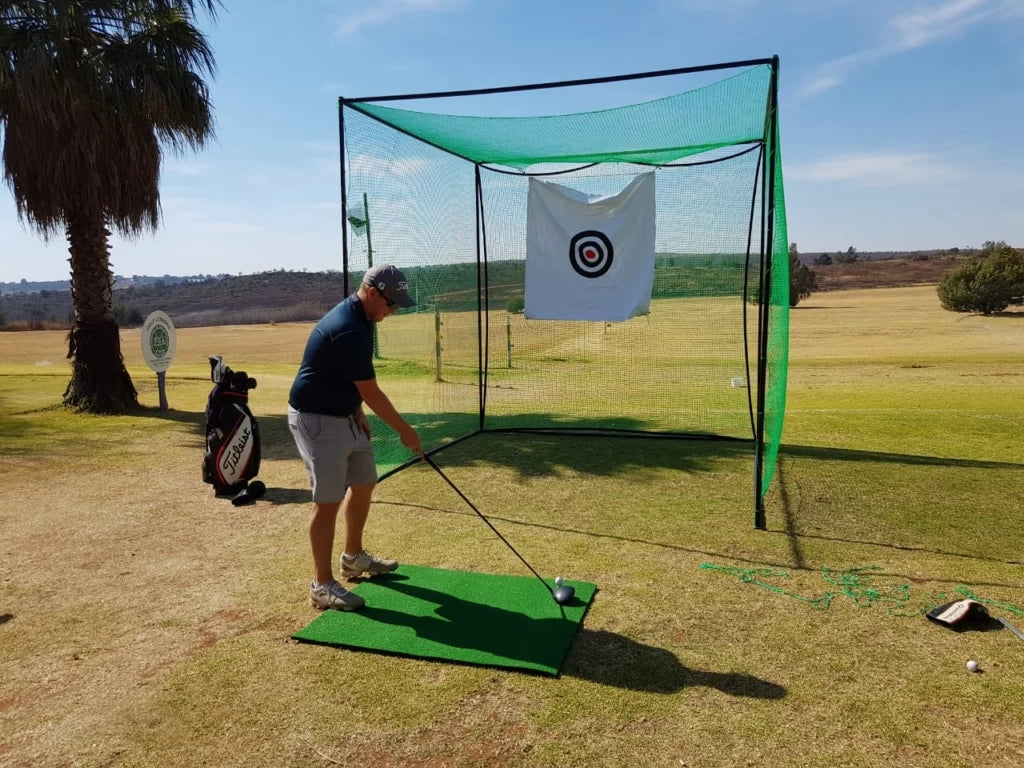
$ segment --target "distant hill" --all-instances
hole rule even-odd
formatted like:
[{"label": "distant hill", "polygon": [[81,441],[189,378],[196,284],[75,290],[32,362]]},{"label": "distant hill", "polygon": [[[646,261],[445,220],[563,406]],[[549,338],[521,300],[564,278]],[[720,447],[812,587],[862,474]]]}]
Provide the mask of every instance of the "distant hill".
[{"label": "distant hill", "polygon": [[[117,278],[114,295],[115,313],[122,327],[138,326],[150,312],[159,309],[168,313],[178,327],[315,320],[345,296],[342,272],[299,272],[280,270],[251,275]],[[970,252],[923,251],[910,253],[882,252],[858,253],[855,263],[814,265],[821,253],[801,254],[801,261],[812,266],[821,291],[937,283],[948,270],[970,257]],[[698,256],[660,253],[655,292],[657,296],[734,295],[742,284],[743,258],[729,255]],[[33,292],[8,290],[9,284],[0,284],[0,326],[10,329],[70,327],[72,308],[66,282],[62,290],[45,287]],[[473,309],[476,305],[476,264],[465,263],[406,269],[411,289],[428,312],[436,302],[445,311]],[[490,294],[490,306],[501,309],[522,294],[524,264],[520,261],[489,264]],[[350,275],[350,286],[357,286],[360,275]],[[47,283],[14,283],[19,288]],[[443,283],[443,291],[430,288]]]},{"label": "distant hill", "polygon": [[[119,290],[124,288],[158,284],[169,285],[184,283],[202,282],[213,279],[221,279],[229,276],[225,272],[217,275],[199,275],[177,276],[170,275],[156,276],[149,276],[139,275],[127,276],[115,275],[114,289]],[[0,295],[8,295],[22,293],[36,293],[44,291],[54,291],[58,292],[70,290],[70,280],[48,281],[30,281],[23,279],[17,282],[0,282]]]},{"label": "distant hill", "polygon": [[[979,252],[977,249],[968,249],[952,248],[950,249],[940,249],[909,251],[853,251],[857,261],[877,261],[898,259],[911,260],[922,260],[933,259],[946,256],[968,255]],[[827,256],[830,260],[835,261],[847,255],[849,251],[800,251],[800,261],[810,266],[814,266],[816,261],[822,257]]]},{"label": "distant hill", "polygon": [[912,257],[870,260],[861,260],[848,264],[814,265],[810,267],[816,276],[819,291],[830,291],[861,288],[895,287],[938,283],[947,272],[971,258],[973,252],[957,253],[932,256],[920,252]]}]

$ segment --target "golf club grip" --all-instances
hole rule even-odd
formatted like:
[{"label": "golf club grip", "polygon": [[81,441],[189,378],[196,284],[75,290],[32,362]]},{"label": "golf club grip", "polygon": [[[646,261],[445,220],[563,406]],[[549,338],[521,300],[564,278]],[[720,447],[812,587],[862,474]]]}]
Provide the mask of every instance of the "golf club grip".
[{"label": "golf club grip", "polygon": [[551,589],[540,575],[497,529],[476,507],[446,475],[434,461],[426,453],[424,457],[427,462],[448,484],[473,510],[527,567],[548,589],[553,594]]}]

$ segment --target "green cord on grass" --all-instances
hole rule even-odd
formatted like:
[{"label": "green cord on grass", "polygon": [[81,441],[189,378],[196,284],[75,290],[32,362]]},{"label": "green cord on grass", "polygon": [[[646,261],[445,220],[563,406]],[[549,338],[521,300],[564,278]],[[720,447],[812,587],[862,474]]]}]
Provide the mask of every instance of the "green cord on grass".
[{"label": "green cord on grass", "polygon": [[883,570],[881,566],[868,565],[837,571],[826,567],[822,567],[822,578],[836,588],[815,597],[804,596],[765,581],[769,578],[788,578],[788,573],[780,569],[768,568],[748,568],[701,563],[700,568],[737,576],[743,583],[751,583],[773,592],[787,596],[808,604],[815,610],[827,610],[836,597],[847,596],[859,607],[869,607],[876,603],[888,603],[887,613],[894,616],[915,617],[926,613],[956,595],[1020,616],[1024,616],[1024,609],[1008,603],[980,597],[972,593],[966,586],[960,585],[953,590],[936,594],[925,598],[926,606],[915,611],[904,612],[896,609],[905,608],[911,599],[911,584],[905,584],[877,588],[872,585],[873,576],[867,572]]}]

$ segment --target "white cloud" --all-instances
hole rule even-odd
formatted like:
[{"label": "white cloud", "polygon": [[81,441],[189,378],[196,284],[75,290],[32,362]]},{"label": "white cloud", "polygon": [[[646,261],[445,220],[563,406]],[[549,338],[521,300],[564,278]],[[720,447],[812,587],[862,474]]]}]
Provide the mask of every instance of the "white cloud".
[{"label": "white cloud", "polygon": [[839,85],[843,82],[844,78],[837,73],[821,72],[802,86],[800,93],[804,96],[809,96],[824,92],[833,88]]},{"label": "white cloud", "polygon": [[710,11],[724,13],[733,13],[746,10],[761,4],[764,0],[665,0],[660,4],[667,10],[674,11],[695,12]]},{"label": "white cloud", "polygon": [[804,165],[787,166],[784,171],[787,180],[798,180],[818,182],[846,182],[864,186],[899,186],[947,182],[962,177],[962,172],[926,153],[894,153],[852,153],[835,156]]},{"label": "white cloud", "polygon": [[162,206],[163,212],[162,227],[166,229],[176,229],[186,224],[190,229],[208,234],[255,233],[267,231],[266,222],[255,219],[242,207],[222,203],[212,199],[189,196],[162,197]]},{"label": "white cloud", "polygon": [[338,144],[334,142],[326,142],[306,141],[301,143],[302,147],[315,153],[321,155],[327,154],[337,157],[338,153]]},{"label": "white cloud", "polygon": [[947,0],[938,6],[922,6],[917,10],[890,18],[878,44],[823,64],[798,90],[797,97],[804,98],[818,94],[839,86],[849,78],[857,68],[871,61],[918,48],[958,35],[987,20],[1020,18],[1024,16],[1024,0]]},{"label": "white cloud", "polygon": [[353,174],[365,174],[376,177],[390,175],[400,177],[409,177],[423,172],[429,167],[430,162],[423,158],[410,157],[402,158],[383,158],[371,155],[359,154],[351,158],[349,166]]},{"label": "white cloud", "polygon": [[325,82],[319,86],[319,92],[329,94],[333,96],[339,96],[350,90],[350,86],[348,84],[337,81],[328,81],[330,82]]},{"label": "white cloud", "polygon": [[165,173],[173,175],[192,177],[204,176],[211,167],[209,164],[189,162],[177,160],[169,160],[164,163],[163,169]]},{"label": "white cloud", "polygon": [[939,39],[955,35],[997,11],[1000,4],[985,0],[951,0],[939,6],[916,11],[890,20],[890,26],[896,37],[894,45],[897,50],[906,50],[922,46]]},{"label": "white cloud", "polygon": [[336,18],[335,32],[341,36],[351,36],[369,27],[385,25],[398,20],[407,14],[450,12],[458,9],[462,4],[461,0],[373,0],[373,2],[360,3],[359,10]]}]

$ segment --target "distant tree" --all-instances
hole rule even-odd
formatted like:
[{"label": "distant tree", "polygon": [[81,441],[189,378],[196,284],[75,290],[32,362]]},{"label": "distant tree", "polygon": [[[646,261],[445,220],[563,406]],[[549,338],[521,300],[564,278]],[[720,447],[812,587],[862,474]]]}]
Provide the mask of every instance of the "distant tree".
[{"label": "distant tree", "polygon": [[800,261],[797,243],[790,243],[789,250],[790,294],[790,307],[796,307],[800,301],[810,295],[817,287],[815,273]]},{"label": "distant tree", "polygon": [[141,311],[138,307],[131,305],[116,303],[113,306],[113,312],[116,320],[119,326],[132,327],[137,327],[142,325],[145,319]]},{"label": "distant tree", "polygon": [[1001,241],[986,241],[977,257],[955,268],[944,276],[937,287],[938,296],[943,307],[949,311],[989,314],[1003,311],[1010,305],[1024,305],[1024,254]]},{"label": "distant tree", "polygon": [[506,304],[506,311],[510,314],[523,314],[525,305],[523,297],[513,297],[508,300]]},{"label": "distant tree", "polygon": [[835,258],[835,262],[841,264],[850,264],[855,263],[858,259],[857,251],[854,247],[850,246],[845,253],[841,252],[838,252]]},{"label": "distant tree", "polygon": [[831,265],[833,262],[832,258],[828,253],[823,253],[814,259],[814,264],[818,266],[824,266]]},{"label": "distant tree", "polygon": [[130,237],[158,228],[160,210],[159,179],[164,153],[200,147],[214,134],[206,75],[214,70],[214,55],[194,22],[196,5],[214,16],[218,0],[51,0],[47,2],[5,2],[0,5],[0,122],[4,177],[12,191],[19,217],[47,238],[63,231],[69,244],[74,321],[68,339],[73,374],[63,397],[66,406],[94,412],[120,412],[137,403],[137,393],[124,365],[112,303],[112,276],[109,262],[110,228]]}]

